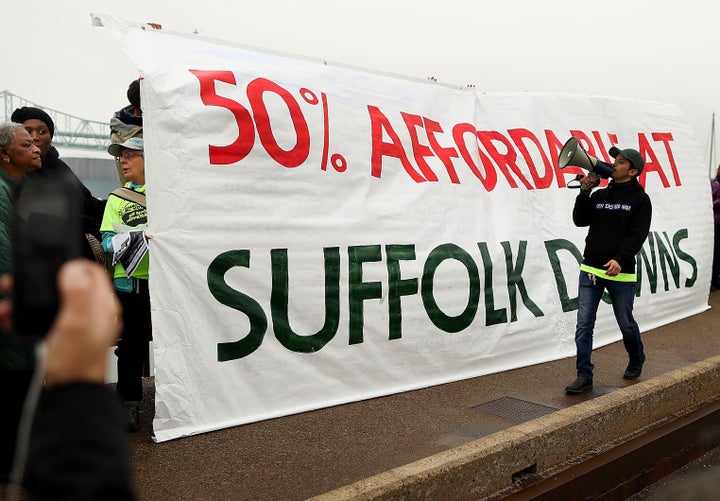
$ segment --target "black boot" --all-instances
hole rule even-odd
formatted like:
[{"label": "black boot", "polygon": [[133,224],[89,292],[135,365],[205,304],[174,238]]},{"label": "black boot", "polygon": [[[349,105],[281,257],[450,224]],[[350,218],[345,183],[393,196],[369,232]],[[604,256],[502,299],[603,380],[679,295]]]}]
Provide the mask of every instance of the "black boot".
[{"label": "black boot", "polygon": [[123,403],[126,413],[126,431],[133,432],[137,431],[139,427],[139,401],[126,401]]},{"label": "black boot", "polygon": [[592,388],[593,384],[591,378],[582,377],[578,377],[576,380],[565,388],[566,393],[571,394],[578,394],[583,392]]},{"label": "black boot", "polygon": [[643,358],[638,362],[630,361],[627,367],[623,376],[623,379],[629,380],[633,380],[638,378],[641,374],[643,365],[645,360],[645,356],[643,354]]}]

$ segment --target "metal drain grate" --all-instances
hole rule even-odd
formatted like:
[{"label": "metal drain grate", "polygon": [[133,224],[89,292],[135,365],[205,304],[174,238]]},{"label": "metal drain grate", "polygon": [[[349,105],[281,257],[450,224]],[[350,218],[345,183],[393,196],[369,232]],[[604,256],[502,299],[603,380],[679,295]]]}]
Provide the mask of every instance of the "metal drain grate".
[{"label": "metal drain grate", "polygon": [[474,409],[498,416],[507,419],[516,423],[520,423],[534,419],[551,413],[559,409],[556,408],[530,402],[510,397],[503,397],[492,401],[472,407]]}]

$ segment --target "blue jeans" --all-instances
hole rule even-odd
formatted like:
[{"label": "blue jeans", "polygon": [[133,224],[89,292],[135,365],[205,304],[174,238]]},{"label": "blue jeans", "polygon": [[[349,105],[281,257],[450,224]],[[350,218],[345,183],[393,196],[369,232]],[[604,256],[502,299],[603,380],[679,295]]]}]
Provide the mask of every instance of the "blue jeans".
[{"label": "blue jeans", "polygon": [[575,337],[577,352],[576,368],[578,377],[585,377],[592,380],[594,366],[591,362],[594,329],[598,307],[604,290],[607,290],[611,300],[614,314],[623,337],[623,341],[631,363],[642,364],[645,359],[644,350],[640,335],[639,327],[632,314],[636,288],[636,284],[632,282],[621,282],[604,279],[593,276],[594,281],[587,272],[581,271],[579,279],[577,323]]}]

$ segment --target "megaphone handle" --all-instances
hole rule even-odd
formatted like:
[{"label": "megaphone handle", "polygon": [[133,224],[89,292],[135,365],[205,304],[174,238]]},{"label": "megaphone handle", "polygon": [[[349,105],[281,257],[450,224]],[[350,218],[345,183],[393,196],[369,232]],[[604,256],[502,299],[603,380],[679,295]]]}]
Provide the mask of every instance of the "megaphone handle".
[{"label": "megaphone handle", "polygon": [[[577,174],[575,178],[576,179],[574,179],[567,183],[567,188],[572,189],[580,189],[582,186],[579,181],[584,177],[582,174]],[[576,185],[570,184],[574,182],[578,184],[574,184]]]}]

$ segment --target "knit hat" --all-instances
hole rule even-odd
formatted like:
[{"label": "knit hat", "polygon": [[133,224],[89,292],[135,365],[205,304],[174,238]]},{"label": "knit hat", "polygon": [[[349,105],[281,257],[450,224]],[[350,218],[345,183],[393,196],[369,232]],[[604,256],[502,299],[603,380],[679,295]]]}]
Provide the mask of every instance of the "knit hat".
[{"label": "knit hat", "polygon": [[49,114],[39,108],[31,107],[22,107],[14,110],[11,116],[13,122],[22,124],[29,119],[37,119],[45,123],[48,128],[51,138],[54,136],[55,125]]},{"label": "knit hat", "polygon": [[631,163],[632,167],[638,171],[638,176],[642,173],[645,163],[640,153],[636,150],[628,148],[629,149],[620,149],[614,146],[608,150],[609,155],[615,158],[620,154],[624,157]]}]

